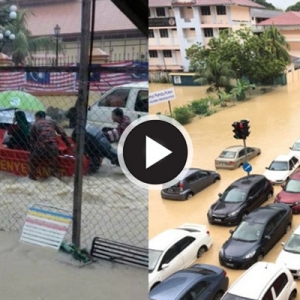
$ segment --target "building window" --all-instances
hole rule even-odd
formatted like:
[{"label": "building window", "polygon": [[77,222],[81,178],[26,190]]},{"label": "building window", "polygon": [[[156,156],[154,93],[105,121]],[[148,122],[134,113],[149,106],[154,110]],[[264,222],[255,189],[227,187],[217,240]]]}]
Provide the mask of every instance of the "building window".
[{"label": "building window", "polygon": [[163,38],[168,38],[169,37],[168,32],[168,30],[166,29],[161,29],[159,30],[160,32],[160,37]]},{"label": "building window", "polygon": [[149,39],[150,38],[154,38],[154,33],[153,29],[149,29],[148,34]]},{"label": "building window", "polygon": [[157,58],[158,56],[157,50],[149,50],[149,56],[153,58]]},{"label": "building window", "polygon": [[213,29],[211,28],[204,28],[204,36],[207,37],[213,37]]},{"label": "building window", "polygon": [[210,8],[209,6],[204,6],[202,7],[201,8],[201,14],[204,15],[211,15]]},{"label": "building window", "polygon": [[148,11],[148,17],[151,17],[151,12],[149,8]]},{"label": "building window", "polygon": [[166,57],[172,57],[172,53],[171,50],[163,50],[163,56]]},{"label": "building window", "polygon": [[217,15],[226,15],[226,7],[224,6],[219,6],[215,7],[217,8]]},{"label": "building window", "polygon": [[157,7],[156,9],[156,13],[157,17],[164,17],[165,15],[165,8],[163,7]]}]

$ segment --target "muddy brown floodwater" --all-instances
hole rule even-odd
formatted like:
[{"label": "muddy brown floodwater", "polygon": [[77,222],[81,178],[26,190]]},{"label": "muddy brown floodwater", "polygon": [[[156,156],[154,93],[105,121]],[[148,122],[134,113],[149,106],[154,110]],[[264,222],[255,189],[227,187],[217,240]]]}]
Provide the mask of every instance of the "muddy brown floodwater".
[{"label": "muddy brown floodwater", "polygon": [[[242,119],[250,119],[250,135],[246,141],[247,146],[253,146],[260,147],[262,151],[261,155],[250,161],[252,168],[251,174],[262,174],[273,159],[280,154],[285,154],[289,153],[289,148],[300,135],[300,79],[286,86],[281,86],[270,92],[236,104],[205,118],[196,118],[189,124],[185,126],[193,142],[194,154],[192,166],[206,169],[215,170],[214,160],[226,146],[243,144],[241,140],[234,140],[231,124]],[[166,229],[176,227],[187,222],[193,222],[207,225],[213,240],[213,247],[196,261],[199,263],[207,263],[219,266],[218,253],[222,245],[229,236],[229,230],[235,227],[223,227],[209,224],[206,215],[210,206],[217,198],[218,193],[223,192],[226,187],[235,180],[246,175],[242,168],[234,170],[217,170],[221,175],[221,180],[199,193],[188,201],[173,201],[161,199],[159,191],[149,191],[149,239]],[[172,102],[172,106],[182,105],[192,100],[205,97],[205,87],[175,87],[177,99]],[[280,243],[284,241],[290,236],[291,231],[265,256],[264,261],[274,262],[282,247]],[[150,114],[168,111],[168,103],[162,103],[150,107]],[[243,271],[224,268],[227,272],[231,285]],[[171,87],[166,85],[150,84],[150,92]],[[292,230],[300,223],[300,215],[294,215]],[[300,281],[298,281],[298,295],[296,299],[300,299]],[[281,187],[275,186],[275,196],[279,191]],[[274,202],[274,197],[265,203],[268,204]]]}]

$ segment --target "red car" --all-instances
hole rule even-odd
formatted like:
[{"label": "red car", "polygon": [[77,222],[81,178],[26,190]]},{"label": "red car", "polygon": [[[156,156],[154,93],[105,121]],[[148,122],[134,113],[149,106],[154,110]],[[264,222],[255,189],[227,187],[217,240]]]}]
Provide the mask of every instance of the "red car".
[{"label": "red car", "polygon": [[292,210],[293,213],[296,214],[300,213],[300,171],[298,171],[293,174],[290,177],[285,184],[282,185],[282,189],[276,196],[274,202],[277,203],[283,203],[289,205]]}]

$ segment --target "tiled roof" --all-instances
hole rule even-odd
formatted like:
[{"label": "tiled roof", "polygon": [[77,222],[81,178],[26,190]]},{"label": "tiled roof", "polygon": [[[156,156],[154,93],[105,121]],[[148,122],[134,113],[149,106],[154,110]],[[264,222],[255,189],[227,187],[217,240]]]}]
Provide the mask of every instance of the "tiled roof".
[{"label": "tiled roof", "polygon": [[[26,8],[35,15],[33,15],[28,18],[28,26],[33,36],[38,36],[53,35],[55,25],[58,24],[61,28],[61,34],[69,34],[81,32],[81,11],[82,1],[76,2],[38,6]],[[95,32],[115,31],[136,29],[136,27],[113,3],[109,0],[96,0],[95,25]]]},{"label": "tiled roof", "polygon": [[[242,6],[260,8],[265,8],[265,7],[252,1],[248,0],[195,0],[196,4],[193,5],[200,6],[208,6],[219,5],[238,6]],[[192,5],[194,4],[190,4],[184,3],[185,2],[187,2],[187,0],[183,1],[183,2],[183,3],[179,3],[182,2],[179,0],[178,2],[176,1],[173,2],[173,6],[178,5],[182,6],[183,5]]]},{"label": "tiled roof", "polygon": [[179,6],[203,6],[224,5],[230,5],[235,6],[233,5],[252,7],[265,9],[265,7],[252,1],[248,0],[189,0],[173,0],[175,1],[169,0],[149,0],[149,7],[158,7]]},{"label": "tiled roof", "polygon": [[296,25],[300,25],[300,12],[290,11],[285,13],[284,13],[269,19],[258,23],[258,25],[270,25],[274,24],[274,26],[283,25],[291,25],[289,26]]}]

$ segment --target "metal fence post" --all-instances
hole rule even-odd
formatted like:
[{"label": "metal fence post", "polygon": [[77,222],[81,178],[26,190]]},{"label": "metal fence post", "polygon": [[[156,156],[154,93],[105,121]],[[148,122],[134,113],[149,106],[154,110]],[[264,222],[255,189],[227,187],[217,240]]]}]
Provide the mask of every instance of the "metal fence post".
[{"label": "metal fence post", "polygon": [[83,166],[84,144],[85,134],[86,118],[88,98],[88,82],[89,56],[90,34],[90,18],[91,0],[83,0],[82,5],[81,42],[79,73],[79,82],[78,97],[76,105],[77,109],[77,126],[76,157],[73,200],[73,219],[72,238],[72,242],[76,247],[80,248],[81,219],[82,193],[83,183]]}]

